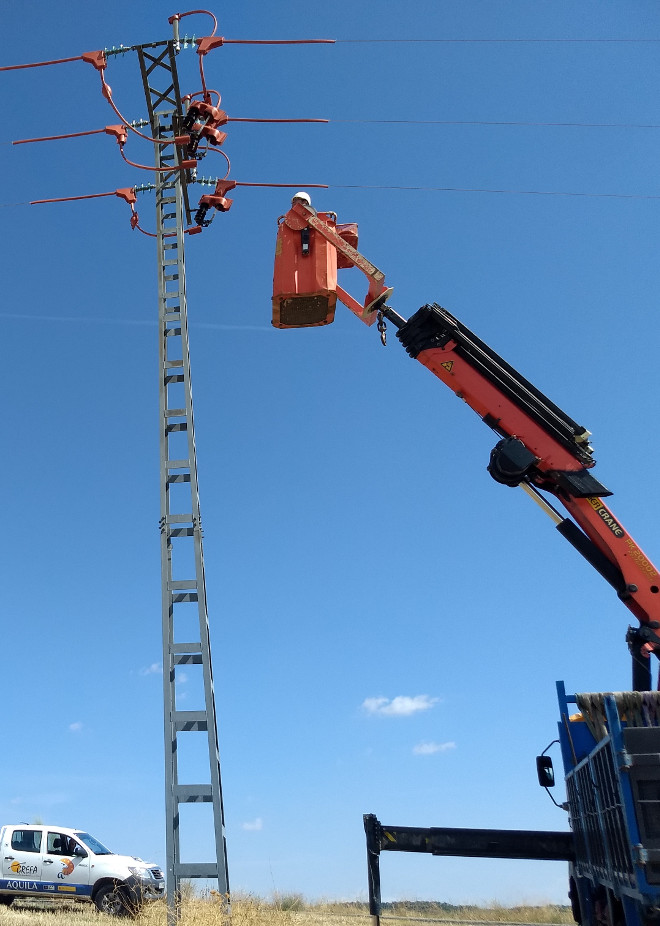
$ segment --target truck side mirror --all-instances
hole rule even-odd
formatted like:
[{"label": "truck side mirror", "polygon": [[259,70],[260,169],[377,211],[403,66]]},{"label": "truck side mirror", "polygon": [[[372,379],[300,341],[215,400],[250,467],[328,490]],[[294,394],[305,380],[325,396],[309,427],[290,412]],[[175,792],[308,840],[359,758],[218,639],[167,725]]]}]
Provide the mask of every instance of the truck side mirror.
[{"label": "truck side mirror", "polygon": [[555,778],[552,760],[549,756],[541,755],[536,757],[537,774],[539,783],[541,786],[547,788],[554,787],[555,783]]},{"label": "truck side mirror", "polygon": [[81,845],[76,845],[73,854],[74,856],[78,857],[87,858],[87,853]]}]

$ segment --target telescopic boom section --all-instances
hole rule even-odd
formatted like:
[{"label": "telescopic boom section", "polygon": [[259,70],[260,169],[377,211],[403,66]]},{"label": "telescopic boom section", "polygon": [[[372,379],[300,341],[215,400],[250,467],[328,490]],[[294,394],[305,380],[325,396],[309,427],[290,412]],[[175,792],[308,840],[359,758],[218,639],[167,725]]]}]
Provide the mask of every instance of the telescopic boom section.
[{"label": "telescopic boom section", "polygon": [[[337,297],[369,325],[381,313],[398,327],[397,336],[410,356],[420,362],[472,408],[501,438],[491,453],[488,470],[498,483],[524,488],[552,518],[560,532],[614,588],[620,598],[639,621],[641,627],[629,631],[628,642],[633,655],[633,688],[650,688],[649,651],[660,655],[660,573],[602,500],[612,494],[590,472],[595,463],[588,431],[567,415],[459,321],[437,304],[425,305],[406,322],[385,304],[392,290],[384,287],[384,276],[348,242],[347,228],[357,245],[357,226],[339,226],[333,213],[316,213],[309,203],[294,197],[292,209],[280,221],[276,250],[272,323],[279,328],[307,327],[332,323]],[[369,291],[362,307],[336,284],[337,267],[357,266],[370,278]],[[539,492],[551,493],[572,517],[564,518]]]},{"label": "telescopic boom section", "polygon": [[637,635],[638,646],[647,643],[660,646],[660,574],[602,500],[611,494],[590,472],[595,463],[588,440],[589,432],[575,422],[464,326],[437,304],[422,307],[396,334],[410,356],[419,361],[469,405],[501,438],[491,454],[488,470],[495,480],[506,485],[525,487],[550,493],[562,504],[575,521],[555,516],[556,527],[610,583],[641,625]]}]

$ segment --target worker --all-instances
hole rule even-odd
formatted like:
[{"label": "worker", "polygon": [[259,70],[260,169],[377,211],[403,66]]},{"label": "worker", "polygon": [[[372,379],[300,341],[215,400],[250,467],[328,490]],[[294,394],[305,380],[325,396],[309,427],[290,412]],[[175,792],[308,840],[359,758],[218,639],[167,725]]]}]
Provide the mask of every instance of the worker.
[{"label": "worker", "polygon": [[311,208],[311,199],[308,193],[303,191],[299,191],[293,196],[292,201],[292,206],[297,203],[301,203]]}]

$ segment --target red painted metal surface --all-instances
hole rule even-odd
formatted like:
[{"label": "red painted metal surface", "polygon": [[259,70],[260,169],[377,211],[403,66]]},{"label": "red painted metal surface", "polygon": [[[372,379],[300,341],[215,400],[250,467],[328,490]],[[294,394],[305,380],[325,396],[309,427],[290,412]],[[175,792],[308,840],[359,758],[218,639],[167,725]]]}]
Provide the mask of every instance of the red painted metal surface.
[{"label": "red painted metal surface", "polygon": [[595,463],[582,464],[517,406],[455,351],[456,343],[451,341],[443,348],[432,348],[420,352],[416,359],[470,406],[482,418],[489,416],[497,421],[498,430],[517,437],[537,456],[539,461],[535,466],[543,489],[552,493],[601,552],[620,569],[630,590],[623,602],[641,623],[653,625],[660,617],[660,573],[599,497],[577,498],[570,495],[554,482],[553,471],[578,471]]},{"label": "red painted metal surface", "polygon": [[[341,239],[347,243],[357,251],[358,245],[358,227],[356,223],[345,224],[337,225],[336,230]],[[346,269],[354,266],[354,262],[348,257],[342,253],[338,251],[337,262],[338,269]]]},{"label": "red painted metal surface", "polygon": [[[292,208],[279,224],[276,246],[273,286],[273,326],[280,328],[321,326],[333,322],[337,298],[337,251],[316,229],[310,228],[305,218],[299,215]],[[327,213],[317,213],[319,221],[334,229],[335,223],[334,215]]]},{"label": "red painted metal surface", "polygon": [[[369,326],[374,323],[381,305],[391,292],[385,285],[385,275],[356,250],[358,227],[353,223],[337,225],[335,213],[320,213],[294,198],[293,206],[280,222],[276,247],[273,298],[273,325],[280,328],[305,327],[328,324],[334,320],[334,311],[337,297],[362,321]],[[336,268],[358,267],[370,281],[367,294],[362,305],[337,285]]]},{"label": "red painted metal surface", "polygon": [[491,416],[506,434],[519,437],[531,452],[542,461],[543,469],[581,471],[585,466],[559,443],[554,441],[541,426],[537,424],[499,389],[496,384],[490,382],[455,351],[456,343],[450,340],[444,348],[434,348],[421,351],[416,359],[430,370],[471,407],[480,417]]}]

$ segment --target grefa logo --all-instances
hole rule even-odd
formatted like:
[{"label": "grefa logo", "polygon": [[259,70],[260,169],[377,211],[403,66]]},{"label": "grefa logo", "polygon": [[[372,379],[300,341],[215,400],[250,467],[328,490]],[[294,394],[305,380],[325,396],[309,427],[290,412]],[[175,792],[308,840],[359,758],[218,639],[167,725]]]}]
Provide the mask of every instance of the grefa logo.
[{"label": "grefa logo", "polygon": [[10,869],[13,873],[17,874],[30,875],[37,875],[37,865],[30,865],[22,864],[19,860],[15,860],[10,864]]}]

